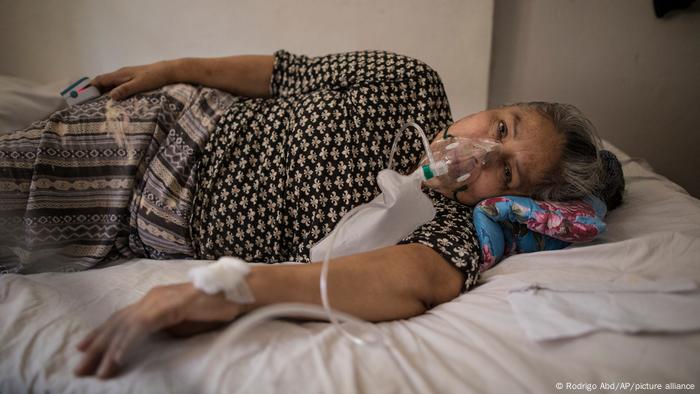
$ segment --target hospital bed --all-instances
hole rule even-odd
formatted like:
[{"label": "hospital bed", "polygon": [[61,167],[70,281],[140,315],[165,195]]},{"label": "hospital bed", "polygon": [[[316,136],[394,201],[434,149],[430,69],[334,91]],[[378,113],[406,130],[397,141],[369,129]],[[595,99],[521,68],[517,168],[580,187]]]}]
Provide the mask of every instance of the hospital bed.
[{"label": "hospital bed", "polygon": [[[682,188],[652,170],[643,160],[634,159],[606,142],[622,161],[626,179],[626,192],[623,205],[608,215],[606,232],[595,241],[561,250],[511,256],[483,274],[478,287],[415,318],[377,324],[394,346],[390,348],[355,346],[327,323],[286,319],[263,322],[232,343],[229,333],[234,326],[185,339],[176,339],[163,334],[153,335],[127,361],[126,370],[116,379],[77,378],[71,373],[81,356],[74,346],[88,332],[115,311],[139,299],[153,286],[186,281],[188,269],[204,262],[184,261],[129,260],[106,268],[67,274],[8,275],[0,277],[0,393],[32,392],[111,393],[215,393],[320,393],[491,393],[576,391],[616,391],[610,387],[643,387],[686,388],[700,384],[700,332],[690,326],[674,327],[674,320],[659,328],[640,321],[631,309],[620,309],[612,291],[617,283],[631,284],[635,300],[648,316],[672,319],[676,304],[692,311],[700,305],[700,292],[694,288],[700,281],[700,201],[687,194]],[[601,302],[590,330],[571,331],[582,305],[576,305],[576,298],[566,298],[568,305],[552,305],[563,298],[535,297],[524,304],[536,319],[541,310],[564,310],[564,316],[543,329],[514,309],[517,294],[551,295],[557,293],[580,294],[582,299],[599,294],[611,302]],[[612,314],[623,332],[606,323]],[[48,99],[44,112],[62,104]],[[13,117],[31,116],[14,107]],[[681,283],[681,287],[664,287],[664,283]],[[5,94],[3,105],[14,99]]]}]

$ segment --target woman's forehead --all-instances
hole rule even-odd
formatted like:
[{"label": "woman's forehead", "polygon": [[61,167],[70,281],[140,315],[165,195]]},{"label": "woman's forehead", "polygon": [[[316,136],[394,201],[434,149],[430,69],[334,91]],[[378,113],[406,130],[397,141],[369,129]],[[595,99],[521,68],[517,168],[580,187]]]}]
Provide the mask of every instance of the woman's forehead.
[{"label": "woman's forehead", "polygon": [[551,124],[550,119],[546,116],[534,109],[515,105],[511,106],[501,107],[486,111],[491,113],[494,115],[517,117],[522,121],[532,126],[538,126],[547,123]]},{"label": "woman's forehead", "polygon": [[563,135],[557,132],[551,120],[535,111],[524,111],[520,121],[519,130],[520,136],[513,141],[513,154],[519,156],[519,159],[527,169],[531,186],[542,182],[547,175],[556,167],[560,160],[564,141]]},{"label": "woman's forehead", "polygon": [[508,124],[511,132],[516,134],[520,137],[531,139],[549,140],[559,141],[560,137],[556,130],[552,121],[545,115],[534,109],[526,108],[519,106],[510,106],[493,109],[485,112],[490,117],[504,118]]}]

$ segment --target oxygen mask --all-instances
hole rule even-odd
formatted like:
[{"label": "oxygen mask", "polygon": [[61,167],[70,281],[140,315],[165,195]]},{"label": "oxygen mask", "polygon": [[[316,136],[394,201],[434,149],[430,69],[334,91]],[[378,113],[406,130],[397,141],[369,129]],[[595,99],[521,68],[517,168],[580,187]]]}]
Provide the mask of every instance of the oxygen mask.
[{"label": "oxygen mask", "polygon": [[456,196],[458,192],[465,191],[478,178],[483,168],[496,159],[500,151],[500,143],[491,139],[456,137],[449,136],[435,141],[430,145],[430,154],[425,156],[421,161],[419,169],[425,185],[457,200]]}]

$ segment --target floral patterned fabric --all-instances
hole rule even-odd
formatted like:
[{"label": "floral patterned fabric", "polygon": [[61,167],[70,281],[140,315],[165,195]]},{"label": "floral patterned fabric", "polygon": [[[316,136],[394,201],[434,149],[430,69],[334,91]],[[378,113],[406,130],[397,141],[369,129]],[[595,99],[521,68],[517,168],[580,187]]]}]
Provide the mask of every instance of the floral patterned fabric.
[{"label": "floral patterned fabric", "polygon": [[481,247],[482,257],[481,271],[489,269],[505,257],[519,253],[561,249],[575,242],[589,242],[605,230],[603,219],[607,212],[606,204],[596,196],[591,196],[582,201],[562,202],[544,202],[525,197],[505,196],[487,199],[479,203],[474,210],[473,220]]}]

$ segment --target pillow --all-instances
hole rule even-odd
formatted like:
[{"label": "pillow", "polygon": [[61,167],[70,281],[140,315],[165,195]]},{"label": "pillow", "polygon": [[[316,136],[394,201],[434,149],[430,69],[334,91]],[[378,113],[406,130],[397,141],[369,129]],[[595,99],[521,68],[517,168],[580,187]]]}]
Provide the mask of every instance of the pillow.
[{"label": "pillow", "polygon": [[606,204],[599,197],[591,196],[581,201],[561,202],[550,202],[536,201],[528,197],[512,196],[504,196],[483,200],[474,208],[473,220],[482,250],[482,262],[480,268],[482,272],[490,268],[504,258],[512,254],[561,249],[574,242],[589,242],[606,229],[603,220],[607,212]]},{"label": "pillow", "polygon": [[34,122],[45,118],[52,113],[67,106],[59,92],[71,82],[66,80],[43,84],[11,76],[0,76],[0,133],[5,132],[24,129]]}]

